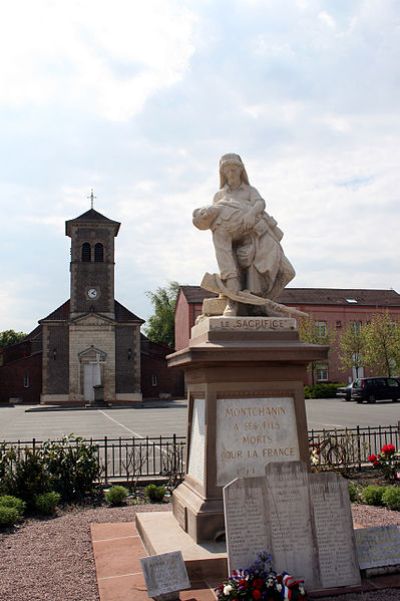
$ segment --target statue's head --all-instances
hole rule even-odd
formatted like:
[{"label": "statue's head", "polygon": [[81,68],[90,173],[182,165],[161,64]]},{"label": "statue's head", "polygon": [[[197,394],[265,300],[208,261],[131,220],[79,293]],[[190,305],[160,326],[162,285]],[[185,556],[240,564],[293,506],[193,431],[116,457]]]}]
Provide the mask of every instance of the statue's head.
[{"label": "statue's head", "polygon": [[234,166],[238,169],[240,169],[240,181],[249,184],[248,177],[243,163],[239,154],[229,153],[222,156],[219,163],[220,183],[221,188],[228,183],[227,178],[226,172],[228,168]]}]

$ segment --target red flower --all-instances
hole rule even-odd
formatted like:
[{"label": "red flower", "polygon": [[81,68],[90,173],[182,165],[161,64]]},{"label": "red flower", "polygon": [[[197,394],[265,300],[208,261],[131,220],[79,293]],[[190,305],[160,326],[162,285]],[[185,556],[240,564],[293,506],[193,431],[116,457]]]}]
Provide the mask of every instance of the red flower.
[{"label": "red flower", "polygon": [[374,454],[372,454],[368,456],[368,461],[374,464],[377,462],[377,456]]},{"label": "red flower", "polygon": [[252,598],[256,601],[258,601],[261,597],[262,595],[260,590],[256,589],[252,591]]},{"label": "red flower", "polygon": [[253,580],[253,585],[255,589],[261,589],[263,587],[264,581],[264,580],[260,578],[257,578]]},{"label": "red flower", "polygon": [[388,455],[395,453],[395,449],[396,450],[394,445],[389,443],[390,444],[386,444],[382,447],[381,452]]},{"label": "red flower", "polygon": [[247,588],[247,586],[248,584],[246,579],[243,579],[239,580],[238,586],[243,588]]}]

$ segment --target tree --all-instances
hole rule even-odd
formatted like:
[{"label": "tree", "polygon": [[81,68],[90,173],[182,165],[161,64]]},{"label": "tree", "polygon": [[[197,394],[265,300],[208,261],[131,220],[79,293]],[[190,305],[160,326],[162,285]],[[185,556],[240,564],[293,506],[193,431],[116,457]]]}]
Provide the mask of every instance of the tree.
[{"label": "tree", "polygon": [[[311,316],[299,319],[299,336],[301,341],[313,344],[326,345],[330,346],[335,342],[336,336],[336,332],[327,322],[317,321]],[[312,383],[315,384],[315,372],[319,363],[318,361],[311,362]]]},{"label": "tree", "polygon": [[173,348],[175,344],[174,335],[175,308],[180,285],[177,281],[170,281],[166,287],[158,287],[155,292],[149,291],[145,294],[149,297],[154,309],[154,314],[149,318],[147,326],[145,330],[147,337],[152,341],[158,343],[165,344]]},{"label": "tree", "polygon": [[400,326],[399,322],[393,320],[388,311],[373,315],[370,323],[365,325],[365,350],[364,354],[365,364],[374,370],[379,375],[391,376],[398,373],[400,368]]},{"label": "tree", "polygon": [[354,322],[352,323],[348,323],[342,332],[339,341],[339,359],[343,370],[350,368],[351,369],[355,368],[356,379],[359,375],[359,370],[365,362],[363,357],[366,345],[365,326],[358,322]]},{"label": "tree", "polygon": [[24,332],[18,332],[11,329],[9,330],[5,330],[0,332],[0,348],[3,348],[21,341],[27,336]]}]

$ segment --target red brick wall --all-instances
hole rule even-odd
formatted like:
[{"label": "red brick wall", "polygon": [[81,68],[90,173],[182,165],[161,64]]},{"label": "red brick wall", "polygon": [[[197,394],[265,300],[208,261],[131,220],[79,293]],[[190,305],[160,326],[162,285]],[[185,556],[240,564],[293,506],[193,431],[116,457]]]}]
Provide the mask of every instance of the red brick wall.
[{"label": "red brick wall", "polygon": [[[39,403],[42,385],[42,354],[38,353],[34,355],[17,359],[1,367],[0,368],[0,402],[8,402],[10,397],[16,397],[21,398],[24,403],[31,404]],[[29,384],[26,388],[24,385],[24,377],[29,376]]]}]

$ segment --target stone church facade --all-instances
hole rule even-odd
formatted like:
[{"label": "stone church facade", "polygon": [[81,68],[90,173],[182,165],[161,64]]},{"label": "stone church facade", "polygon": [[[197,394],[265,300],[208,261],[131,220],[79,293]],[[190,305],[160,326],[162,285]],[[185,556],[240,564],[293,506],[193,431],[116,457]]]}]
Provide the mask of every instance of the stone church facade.
[{"label": "stone church facade", "polygon": [[114,299],[115,238],[121,225],[92,209],[74,219],[66,222],[66,235],[71,238],[70,284],[71,298],[39,322],[39,326],[23,342],[3,350],[0,368],[0,401],[4,401],[6,397],[20,399],[24,402],[39,402],[43,404],[79,405],[101,400],[113,404],[139,403],[143,397],[178,396],[182,393],[182,376],[168,369],[165,358],[173,349],[150,342],[140,331],[140,326],[145,322]]}]

